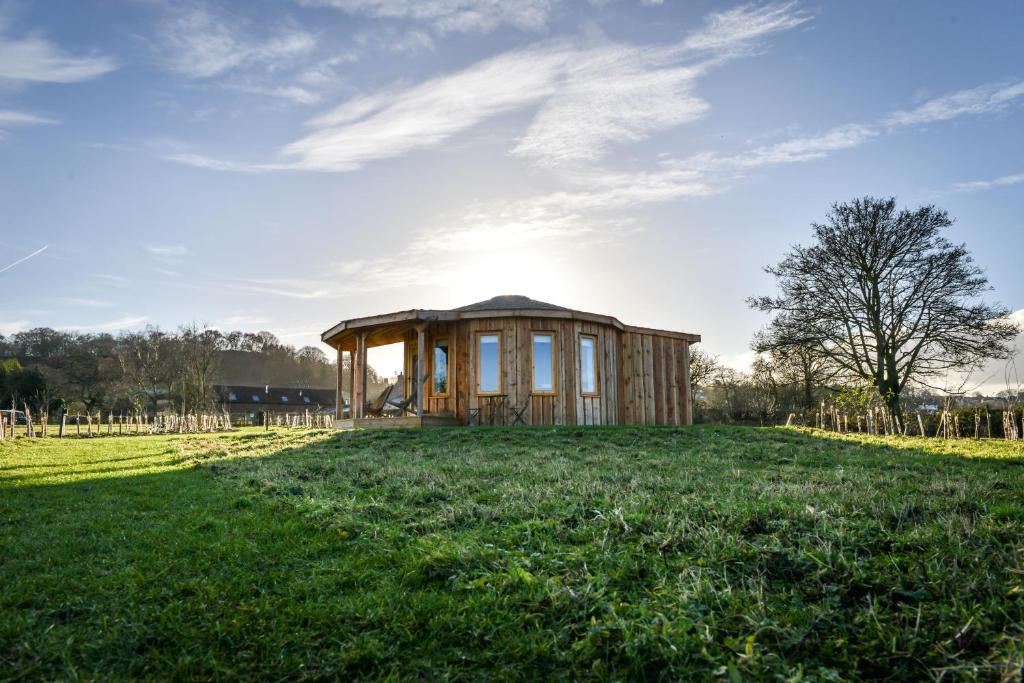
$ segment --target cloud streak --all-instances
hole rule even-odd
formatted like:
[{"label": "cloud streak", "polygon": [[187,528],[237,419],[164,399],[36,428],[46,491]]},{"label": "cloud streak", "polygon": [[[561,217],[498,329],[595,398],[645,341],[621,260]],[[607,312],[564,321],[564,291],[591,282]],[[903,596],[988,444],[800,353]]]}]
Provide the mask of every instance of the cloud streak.
[{"label": "cloud streak", "polygon": [[27,112],[12,110],[0,110],[0,127],[5,126],[34,125],[51,125],[60,124],[59,120],[34,114]]},{"label": "cloud streak", "polygon": [[172,71],[191,79],[209,79],[243,67],[258,65],[277,68],[284,62],[308,54],[317,45],[314,35],[295,26],[284,26],[273,34],[261,39],[252,38],[245,32],[246,24],[236,18],[216,13],[210,9],[199,5],[178,5],[167,14],[161,26],[159,45],[165,65]]},{"label": "cloud streak", "polygon": [[10,270],[16,266],[29,260],[42,253],[48,249],[50,245],[44,245],[44,246],[29,254],[0,269],[0,274]]},{"label": "cloud streak", "polygon": [[201,155],[174,155],[171,160],[217,170],[283,170],[352,171],[373,160],[391,158],[439,145],[482,122],[502,114],[540,105],[538,111],[512,153],[544,166],[595,161],[616,146],[644,139],[652,134],[697,119],[706,113],[710,106],[692,93],[696,79],[718,64],[742,54],[768,36],[803,24],[810,19],[790,4],[755,7],[747,6],[709,17],[704,28],[686,37],[681,43],[664,46],[631,46],[605,42],[589,46],[567,41],[550,41],[502,54],[457,71],[410,86],[394,87],[356,97],[308,122],[314,131],[282,148],[279,162],[254,164],[217,160]]},{"label": "cloud streak", "polygon": [[41,35],[34,33],[18,38],[13,37],[8,34],[4,20],[0,17],[0,80],[61,83],[70,83],[89,80],[118,69],[117,63],[110,57],[102,55],[82,56],[74,56],[65,52],[58,46]]},{"label": "cloud streak", "polygon": [[544,28],[559,0],[298,0],[302,5],[330,7],[349,13],[373,17],[414,21],[427,24],[438,32],[488,33],[503,25],[507,25],[527,31],[538,31]]},{"label": "cloud streak", "polygon": [[953,186],[955,190],[964,192],[986,190],[1001,187],[1005,187],[1024,183],[1024,173],[1008,175],[989,180],[970,181],[957,183]]},{"label": "cloud streak", "polygon": [[961,116],[971,114],[977,115],[995,112],[1006,108],[1014,100],[1024,95],[1024,81],[1015,83],[991,83],[932,99],[912,110],[894,112],[882,121],[883,125],[896,126],[922,125],[929,123],[949,120]]}]

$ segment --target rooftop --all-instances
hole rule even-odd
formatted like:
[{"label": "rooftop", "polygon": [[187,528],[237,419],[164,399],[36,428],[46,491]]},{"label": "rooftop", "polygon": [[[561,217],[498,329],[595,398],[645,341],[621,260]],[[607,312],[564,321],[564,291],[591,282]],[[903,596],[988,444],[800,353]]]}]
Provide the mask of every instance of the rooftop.
[{"label": "rooftop", "polygon": [[500,295],[487,300],[452,309],[458,312],[465,312],[499,310],[537,310],[570,311],[571,309],[549,303],[538,301],[522,295]]}]

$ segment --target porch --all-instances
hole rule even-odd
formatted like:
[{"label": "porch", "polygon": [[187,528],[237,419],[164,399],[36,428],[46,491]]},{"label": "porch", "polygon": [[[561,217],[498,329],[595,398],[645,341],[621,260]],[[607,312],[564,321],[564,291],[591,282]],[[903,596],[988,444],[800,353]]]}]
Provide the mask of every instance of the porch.
[{"label": "porch", "polygon": [[[442,426],[459,424],[453,381],[454,332],[449,321],[423,316],[421,312],[409,312],[364,319],[335,335],[332,344],[338,351],[338,390],[351,387],[352,402],[349,409],[337,412],[335,424],[338,428],[376,428]],[[399,383],[384,396],[368,382],[369,364],[367,358],[369,349],[402,344],[403,371]]]}]

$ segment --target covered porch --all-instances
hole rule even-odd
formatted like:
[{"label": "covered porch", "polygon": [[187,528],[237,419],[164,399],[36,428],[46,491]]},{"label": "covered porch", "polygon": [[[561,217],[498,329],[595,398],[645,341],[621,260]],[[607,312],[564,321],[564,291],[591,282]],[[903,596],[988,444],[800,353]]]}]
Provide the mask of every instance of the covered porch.
[{"label": "covered porch", "polygon": [[[347,321],[331,331],[329,343],[338,350],[338,391],[350,386],[352,398],[349,411],[339,406],[336,416],[336,426],[340,428],[370,428],[443,426],[459,424],[454,385],[455,330],[453,321],[439,319],[437,315],[424,315],[422,310]],[[368,381],[368,349],[402,343],[403,371],[400,380],[386,395],[372,389]]]}]

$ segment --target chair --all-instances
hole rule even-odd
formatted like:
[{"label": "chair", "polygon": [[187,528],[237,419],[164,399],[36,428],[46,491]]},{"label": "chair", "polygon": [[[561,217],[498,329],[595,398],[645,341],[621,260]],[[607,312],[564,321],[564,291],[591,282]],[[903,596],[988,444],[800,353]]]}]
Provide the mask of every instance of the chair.
[{"label": "chair", "polygon": [[388,385],[385,389],[372,403],[368,401],[366,404],[366,415],[376,417],[382,417],[385,406],[388,404],[388,400],[396,385]]},{"label": "chair", "polygon": [[401,400],[395,399],[387,401],[389,405],[400,410],[400,414],[409,411],[410,413],[410,406],[414,406],[417,404],[418,392],[425,385],[429,378],[430,374],[426,373],[419,387],[414,386],[408,398]]},{"label": "chair", "polygon": [[523,416],[530,406],[532,396],[532,392],[527,394],[524,404],[518,408],[513,405],[511,407],[513,418],[513,426],[517,424],[521,424],[525,426],[525,422]]}]

